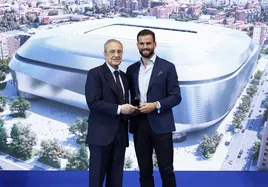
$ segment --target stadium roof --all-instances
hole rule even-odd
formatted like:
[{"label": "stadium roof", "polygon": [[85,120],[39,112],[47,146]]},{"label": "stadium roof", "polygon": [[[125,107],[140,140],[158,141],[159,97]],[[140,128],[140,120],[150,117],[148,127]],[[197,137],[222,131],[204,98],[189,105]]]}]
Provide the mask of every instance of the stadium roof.
[{"label": "stadium roof", "polygon": [[92,63],[98,65],[104,63],[103,52],[103,46],[106,40],[113,38],[120,40],[124,46],[124,51],[122,67],[124,71],[129,64],[138,60],[140,56],[136,47],[136,36],[139,31],[145,28],[149,28],[155,32],[157,45],[156,54],[174,63],[177,69],[180,81],[187,81],[204,80],[222,77],[230,74],[234,72],[246,62],[256,47],[252,40],[245,34],[239,31],[221,27],[192,23],[180,22],[172,20],[123,18],[110,19],[91,20],[63,26],[39,32],[26,42],[18,52],[19,55],[26,58],[51,64],[83,70],[87,70],[92,68]]}]

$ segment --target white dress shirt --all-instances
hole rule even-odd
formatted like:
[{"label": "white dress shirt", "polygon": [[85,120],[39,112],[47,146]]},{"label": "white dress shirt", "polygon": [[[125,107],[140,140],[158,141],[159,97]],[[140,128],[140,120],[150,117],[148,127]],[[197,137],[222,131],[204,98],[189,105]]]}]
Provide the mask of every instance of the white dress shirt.
[{"label": "white dress shirt", "polygon": [[[140,98],[140,104],[148,102],[147,101],[147,96],[148,88],[150,80],[152,73],[156,58],[156,54],[154,54],[147,62],[147,66],[145,67],[141,59],[140,61],[141,65],[140,66],[138,80],[139,84]],[[161,107],[160,102],[156,101],[157,103],[157,107],[159,113]]]}]

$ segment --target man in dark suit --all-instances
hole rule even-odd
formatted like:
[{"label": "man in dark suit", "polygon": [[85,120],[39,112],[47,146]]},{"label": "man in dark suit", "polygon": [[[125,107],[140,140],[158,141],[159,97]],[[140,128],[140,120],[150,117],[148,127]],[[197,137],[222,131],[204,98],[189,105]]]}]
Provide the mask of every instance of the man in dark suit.
[{"label": "man in dark suit", "polygon": [[172,108],[181,102],[180,89],[178,81],[178,78],[175,67],[172,63],[160,58],[154,54],[154,50],[156,46],[155,36],[154,32],[145,29],[139,32],[137,36],[137,46],[141,55],[141,59],[127,68],[127,75],[129,82],[132,101],[139,99],[140,103],[139,109],[140,113],[131,117],[130,122],[130,130],[134,135],[134,142],[136,154],[140,171],[140,181],[141,187],[154,187],[152,154],[154,149],[156,154],[163,187],[176,187],[176,182],[173,165],[173,150],[172,131],[175,131],[174,116],[173,118]]},{"label": "man in dark suit", "polygon": [[124,159],[126,146],[128,146],[128,131],[126,115],[134,112],[138,108],[126,103],[128,103],[128,81],[125,74],[119,70],[119,65],[121,64],[122,60],[123,47],[120,41],[112,39],[106,42],[104,46],[104,54],[106,62],[100,66],[89,70],[85,87],[85,93],[87,104],[90,110],[88,122],[88,127],[87,142],[89,146],[90,154],[90,187],[102,187],[105,175],[106,175],[106,187],[122,187],[122,182]]}]

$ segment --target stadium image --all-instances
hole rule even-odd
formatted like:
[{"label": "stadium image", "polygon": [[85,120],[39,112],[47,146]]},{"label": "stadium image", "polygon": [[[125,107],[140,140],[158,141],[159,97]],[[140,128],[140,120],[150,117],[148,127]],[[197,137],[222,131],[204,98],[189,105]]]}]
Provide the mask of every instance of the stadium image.
[{"label": "stadium image", "polygon": [[220,28],[202,24],[178,22],[173,20],[149,19],[104,19],[78,23],[42,31],[33,36],[19,49],[10,62],[10,67],[12,71],[12,75],[16,88],[26,97],[42,97],[84,109],[87,109],[84,93],[84,88],[88,69],[104,64],[103,51],[103,44],[109,39],[114,38],[120,40],[124,47],[123,61],[119,69],[124,70],[131,64],[137,61],[140,57],[136,45],[136,35],[141,29],[148,28],[155,32],[157,45],[156,54],[174,63],[178,74],[182,97],[182,102],[173,109],[176,126],[176,133],[187,132],[203,129],[217,123],[230,111],[250,79],[259,54],[259,47],[245,33],[225,28]]}]

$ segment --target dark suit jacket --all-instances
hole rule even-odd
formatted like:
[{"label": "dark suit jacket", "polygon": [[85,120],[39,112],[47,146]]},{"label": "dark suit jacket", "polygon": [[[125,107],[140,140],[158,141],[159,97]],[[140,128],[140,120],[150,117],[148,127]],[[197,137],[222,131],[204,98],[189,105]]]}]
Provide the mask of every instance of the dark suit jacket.
[{"label": "dark suit jacket", "polygon": [[[127,121],[125,117],[121,114],[117,116],[117,111],[119,103],[116,92],[116,84],[113,76],[111,72],[106,63],[93,69],[89,70],[87,77],[85,88],[85,93],[87,104],[90,110],[88,121],[88,131],[87,138],[86,142],[90,145],[97,145],[104,146],[110,144],[114,138],[118,128],[123,122],[126,128],[126,134],[128,132]],[[127,104],[129,99],[128,90],[128,82],[125,74],[120,70],[120,75],[124,86],[126,102]],[[128,145],[128,134],[127,135],[127,147]]]},{"label": "dark suit jacket", "polygon": [[[178,105],[181,101],[180,89],[178,81],[178,78],[174,64],[167,61],[156,56],[156,60],[153,69],[148,88],[147,97],[147,102],[153,102],[160,101],[161,107],[159,114],[156,109],[147,115],[152,129],[155,133],[160,134],[175,131],[175,126],[174,119],[172,111],[172,107]],[[139,61],[129,66],[126,73],[128,78],[130,87],[131,99],[136,97],[140,98],[140,94],[138,81],[138,77],[140,66],[140,61]],[[137,125],[139,122],[139,115],[135,116],[132,116],[130,120],[130,131],[131,133],[135,132]]]}]

